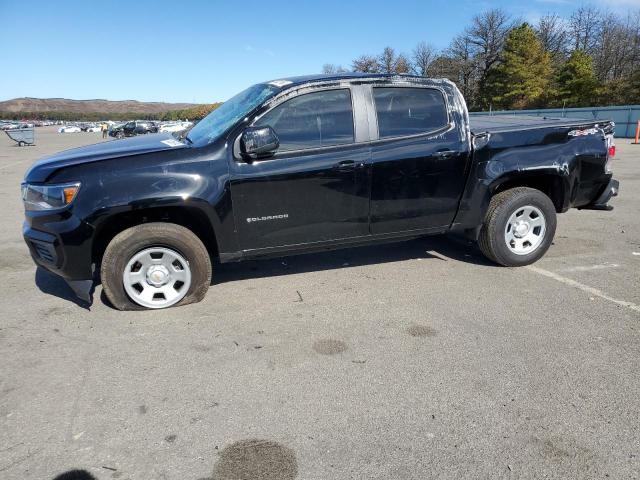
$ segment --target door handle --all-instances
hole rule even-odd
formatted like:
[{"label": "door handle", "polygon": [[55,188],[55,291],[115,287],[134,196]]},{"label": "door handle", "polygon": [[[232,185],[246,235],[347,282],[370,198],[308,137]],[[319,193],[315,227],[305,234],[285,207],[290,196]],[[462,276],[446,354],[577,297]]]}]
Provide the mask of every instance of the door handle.
[{"label": "door handle", "polygon": [[459,154],[460,153],[455,151],[449,150],[441,150],[443,151],[438,151],[433,153],[432,156],[436,158],[449,158]]}]

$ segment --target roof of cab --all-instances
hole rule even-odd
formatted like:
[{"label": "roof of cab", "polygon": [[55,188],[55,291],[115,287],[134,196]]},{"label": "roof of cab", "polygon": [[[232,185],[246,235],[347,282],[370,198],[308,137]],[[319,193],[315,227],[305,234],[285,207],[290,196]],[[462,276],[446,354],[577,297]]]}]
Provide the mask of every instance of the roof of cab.
[{"label": "roof of cab", "polygon": [[423,77],[412,75],[387,74],[375,73],[348,72],[343,73],[329,74],[320,74],[301,76],[287,77],[274,80],[264,83],[288,82],[286,86],[299,85],[307,83],[344,80],[374,79],[393,79],[404,78],[414,80],[431,80]]}]

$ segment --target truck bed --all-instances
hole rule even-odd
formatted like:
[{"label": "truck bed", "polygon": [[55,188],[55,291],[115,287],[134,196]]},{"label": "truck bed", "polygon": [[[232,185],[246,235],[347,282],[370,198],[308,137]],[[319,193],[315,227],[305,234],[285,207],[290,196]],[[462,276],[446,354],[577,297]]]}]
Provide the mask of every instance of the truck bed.
[{"label": "truck bed", "polygon": [[470,129],[473,134],[477,134],[485,132],[491,132],[489,133],[512,131],[540,128],[578,126],[588,125],[596,123],[607,122],[602,120],[596,121],[592,119],[566,118],[553,118],[523,115],[472,115],[469,117],[470,123]]}]

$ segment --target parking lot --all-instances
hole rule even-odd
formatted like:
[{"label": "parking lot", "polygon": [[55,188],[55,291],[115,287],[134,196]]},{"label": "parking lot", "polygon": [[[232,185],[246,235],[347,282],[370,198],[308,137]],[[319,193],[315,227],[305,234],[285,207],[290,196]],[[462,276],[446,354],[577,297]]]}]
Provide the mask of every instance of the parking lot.
[{"label": "parking lot", "polygon": [[471,243],[446,237],[246,263],[214,265],[214,284],[202,303],[162,311],[119,312],[105,304],[97,287],[91,308],[79,303],[63,281],[34,267],[21,237],[22,210],[19,187],[23,174],[33,160],[60,150],[103,140],[99,133],[58,134],[53,126],[36,129],[36,146],[18,148],[3,133],[0,137],[0,198],[5,218],[0,233],[0,268],[4,281],[0,303],[0,479],[50,479],[73,470],[85,471],[66,478],[202,480],[206,479],[515,478],[640,478],[640,146],[620,138],[613,169],[622,186],[613,212],[573,211],[559,216],[555,242],[546,256],[534,266],[515,269],[492,266]]}]

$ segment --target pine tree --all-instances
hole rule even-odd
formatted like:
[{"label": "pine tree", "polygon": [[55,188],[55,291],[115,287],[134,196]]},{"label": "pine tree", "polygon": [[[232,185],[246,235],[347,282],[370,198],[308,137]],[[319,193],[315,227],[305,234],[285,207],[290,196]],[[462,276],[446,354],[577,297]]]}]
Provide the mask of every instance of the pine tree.
[{"label": "pine tree", "polygon": [[485,99],[484,103],[492,105],[493,108],[518,109],[537,106],[544,97],[546,90],[549,86],[552,72],[550,55],[543,47],[532,27],[524,22],[522,25],[511,30],[507,37],[499,63],[493,66],[487,74],[486,91],[481,93]]},{"label": "pine tree", "polygon": [[554,96],[557,100],[557,103],[570,107],[580,107],[594,105],[598,99],[599,87],[599,83],[595,76],[593,65],[593,61],[590,55],[581,50],[575,50],[561,67],[556,78],[556,91]]}]

